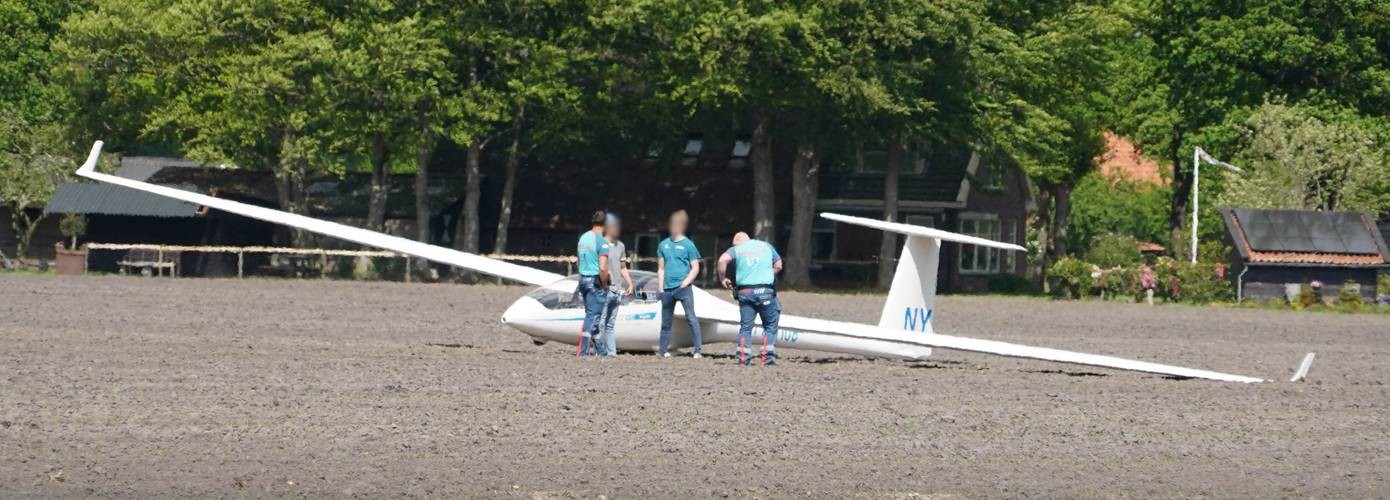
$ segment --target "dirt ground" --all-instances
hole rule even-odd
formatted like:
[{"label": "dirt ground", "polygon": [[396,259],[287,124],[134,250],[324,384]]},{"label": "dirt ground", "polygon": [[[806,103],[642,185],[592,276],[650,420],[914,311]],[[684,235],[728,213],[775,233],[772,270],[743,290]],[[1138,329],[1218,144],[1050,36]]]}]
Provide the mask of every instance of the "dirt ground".
[{"label": "dirt ground", "polygon": [[[649,355],[577,360],[567,346],[538,346],[496,320],[506,305],[527,289],[515,287],[332,282],[0,275],[0,496],[243,496],[661,497],[1382,497],[1390,495],[1390,315],[1351,315],[987,298],[943,297],[935,324],[940,332],[1130,357],[1270,378],[1277,382],[1254,385],[1187,380],[943,351],[929,363],[876,361],[792,351],[776,369],[738,368],[731,357],[659,360]],[[882,297],[785,294],[786,311],[861,322],[875,320]],[[1307,383],[1285,382],[1305,352],[1319,353]],[[710,352],[732,353],[731,345],[709,347]]]}]

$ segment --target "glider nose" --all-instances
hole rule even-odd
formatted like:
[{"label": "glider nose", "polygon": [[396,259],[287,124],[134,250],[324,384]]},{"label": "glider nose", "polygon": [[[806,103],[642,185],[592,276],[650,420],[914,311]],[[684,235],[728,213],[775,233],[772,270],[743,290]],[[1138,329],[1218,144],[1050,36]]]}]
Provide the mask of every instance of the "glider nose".
[{"label": "glider nose", "polygon": [[533,318],[537,315],[536,308],[544,309],[535,300],[529,297],[521,297],[508,307],[501,316],[501,322],[504,324],[512,324],[518,322],[524,322],[529,318]]}]

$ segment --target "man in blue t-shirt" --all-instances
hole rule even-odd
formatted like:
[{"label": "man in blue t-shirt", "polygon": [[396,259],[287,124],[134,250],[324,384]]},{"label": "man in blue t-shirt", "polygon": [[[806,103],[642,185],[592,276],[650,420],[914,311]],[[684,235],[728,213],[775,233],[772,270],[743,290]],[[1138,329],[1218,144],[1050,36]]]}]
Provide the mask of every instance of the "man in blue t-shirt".
[{"label": "man in blue t-shirt", "polygon": [[697,248],[685,234],[688,224],[688,216],[684,210],[677,210],[671,214],[668,221],[670,237],[660,242],[657,253],[658,269],[658,281],[662,287],[662,320],[659,341],[659,357],[669,357],[668,349],[670,342],[672,321],[676,302],[681,303],[688,321],[692,336],[694,358],[701,358],[702,340],[699,321],[694,309],[694,300],[691,285],[698,275],[700,254]]},{"label": "man in blue t-shirt", "polygon": [[581,298],[585,311],[584,320],[576,355],[585,356],[591,354],[604,355],[605,345],[598,337],[601,324],[600,319],[607,301],[608,258],[609,244],[603,236],[603,231],[607,214],[604,209],[594,213],[591,219],[592,225],[591,230],[580,235],[577,246],[579,279],[577,291]]},{"label": "man in blue t-shirt", "polygon": [[[733,246],[720,257],[716,268],[721,282],[726,288],[735,289],[740,312],[740,325],[737,355],[740,365],[746,366],[751,360],[751,334],[755,315],[761,318],[763,327],[762,365],[767,366],[775,364],[775,347],[777,336],[777,327],[780,315],[780,302],[777,297],[775,287],[775,275],[782,270],[782,258],[771,244],[750,238],[748,234],[739,231],[733,238]],[[731,262],[735,268],[735,277],[731,281],[727,276],[727,267]]]}]

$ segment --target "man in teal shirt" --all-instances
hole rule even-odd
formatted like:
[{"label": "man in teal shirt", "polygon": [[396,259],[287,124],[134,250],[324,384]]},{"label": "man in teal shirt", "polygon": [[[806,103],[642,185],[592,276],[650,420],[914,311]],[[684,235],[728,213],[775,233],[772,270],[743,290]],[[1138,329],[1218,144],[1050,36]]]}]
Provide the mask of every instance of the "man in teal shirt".
[{"label": "man in teal shirt", "polygon": [[[755,315],[762,319],[764,343],[762,355],[762,365],[767,366],[775,364],[775,348],[778,322],[780,317],[780,302],[775,291],[775,275],[782,270],[782,258],[771,244],[750,238],[748,234],[739,231],[733,238],[733,247],[720,256],[717,267],[720,282],[727,288],[735,289],[740,312],[740,325],[737,355],[740,365],[746,366],[751,361],[751,334]],[[731,262],[735,268],[734,280],[729,280],[726,269]]]},{"label": "man in teal shirt", "polygon": [[585,309],[585,316],[577,350],[578,356],[595,355],[604,355],[605,344],[598,339],[601,323],[600,319],[607,301],[606,282],[608,275],[608,262],[609,244],[603,236],[603,231],[607,215],[606,211],[601,210],[594,213],[591,219],[592,225],[591,230],[580,235],[577,246],[579,281],[577,289]]},{"label": "man in teal shirt", "polygon": [[699,321],[694,309],[694,300],[691,285],[698,275],[700,254],[697,248],[685,235],[688,224],[688,216],[684,210],[678,210],[671,214],[668,221],[670,237],[660,242],[657,253],[658,269],[658,281],[662,287],[662,320],[659,341],[659,357],[669,357],[668,349],[670,342],[672,321],[676,302],[681,303],[688,321],[692,336],[694,358],[701,358],[702,339]]}]

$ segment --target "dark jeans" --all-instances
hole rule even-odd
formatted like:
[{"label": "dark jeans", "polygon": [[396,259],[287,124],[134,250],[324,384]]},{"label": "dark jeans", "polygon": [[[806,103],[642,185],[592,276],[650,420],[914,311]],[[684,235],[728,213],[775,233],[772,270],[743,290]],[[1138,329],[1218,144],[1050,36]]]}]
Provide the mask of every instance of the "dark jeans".
[{"label": "dark jeans", "polygon": [[597,355],[603,355],[605,351],[605,345],[599,337],[602,324],[601,320],[607,301],[607,291],[601,287],[598,277],[583,276],[579,280],[577,291],[584,305],[585,314],[577,352],[578,356]]},{"label": "dark jeans", "polygon": [[670,342],[672,321],[674,314],[674,309],[677,302],[682,304],[692,334],[693,348],[694,353],[700,353],[702,348],[702,337],[698,318],[695,313],[692,286],[665,290],[661,297],[662,307],[662,320],[659,341],[659,355],[667,354]]},{"label": "dark jeans", "polygon": [[738,289],[737,295],[740,312],[740,328],[738,338],[738,359],[740,364],[746,366],[751,360],[752,338],[751,334],[755,316],[762,317],[764,344],[762,356],[764,365],[774,365],[776,356],[775,351],[778,323],[780,316],[780,305],[775,289],[768,287]]}]

